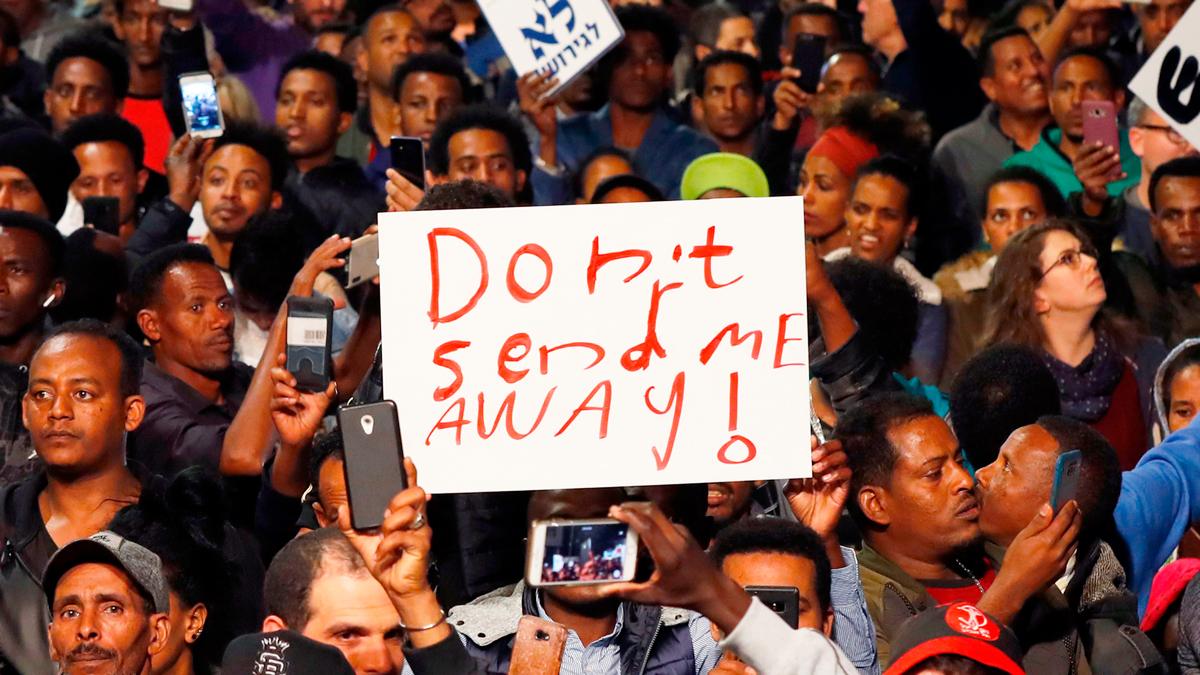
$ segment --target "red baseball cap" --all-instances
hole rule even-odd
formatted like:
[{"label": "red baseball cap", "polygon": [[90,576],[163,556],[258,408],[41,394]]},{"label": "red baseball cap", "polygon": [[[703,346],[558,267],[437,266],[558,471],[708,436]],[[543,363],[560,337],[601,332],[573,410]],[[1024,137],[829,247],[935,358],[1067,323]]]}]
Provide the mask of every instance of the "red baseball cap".
[{"label": "red baseball cap", "polygon": [[1026,675],[1021,665],[1022,653],[1019,642],[1013,633],[996,619],[969,603],[955,603],[928,610],[907,620],[891,642],[894,656],[892,663],[883,675],[902,675],[925,660],[940,655],[958,655],[1011,675]]}]

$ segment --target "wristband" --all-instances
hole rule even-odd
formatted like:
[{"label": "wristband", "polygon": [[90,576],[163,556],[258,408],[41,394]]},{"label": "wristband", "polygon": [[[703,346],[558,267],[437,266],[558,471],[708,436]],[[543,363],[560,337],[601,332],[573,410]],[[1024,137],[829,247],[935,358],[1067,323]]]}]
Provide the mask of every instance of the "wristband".
[{"label": "wristband", "polygon": [[400,622],[398,626],[407,632],[421,632],[434,629],[446,622],[447,618],[444,610],[439,609],[441,616],[436,622],[425,626],[408,626]]}]

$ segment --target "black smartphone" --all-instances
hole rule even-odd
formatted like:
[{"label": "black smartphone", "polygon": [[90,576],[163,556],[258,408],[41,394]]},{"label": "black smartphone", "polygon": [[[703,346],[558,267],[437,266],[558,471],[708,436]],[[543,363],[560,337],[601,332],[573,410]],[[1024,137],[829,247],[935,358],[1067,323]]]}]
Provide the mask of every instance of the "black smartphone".
[{"label": "black smartphone", "polygon": [[420,138],[395,136],[390,139],[391,166],[398,172],[421,190],[425,190],[425,162],[423,144]]},{"label": "black smartphone", "polygon": [[391,400],[338,408],[338,418],[344,446],[344,469],[352,523],[355,530],[372,530],[380,526],[389,503],[398,492],[407,487],[407,481],[403,466],[403,453],[396,406]]},{"label": "black smartphone", "polygon": [[333,302],[327,297],[302,297],[292,296],[287,299],[286,359],[288,371],[295,376],[298,388],[310,391],[323,391],[329,384],[332,374],[332,350],[331,337]]},{"label": "black smartphone", "polygon": [[798,629],[799,613],[799,592],[797,588],[784,586],[749,586],[744,589],[749,594],[759,598],[761,602],[778,615],[793,629]]},{"label": "black smartphone", "polygon": [[119,233],[119,199],[115,197],[94,196],[85,198],[81,202],[83,213],[84,224],[100,231],[115,235]]},{"label": "black smartphone", "polygon": [[818,35],[801,33],[796,36],[792,52],[792,67],[800,70],[800,76],[795,81],[802,90],[810,94],[816,94],[821,75],[821,70],[825,59],[826,37]]}]

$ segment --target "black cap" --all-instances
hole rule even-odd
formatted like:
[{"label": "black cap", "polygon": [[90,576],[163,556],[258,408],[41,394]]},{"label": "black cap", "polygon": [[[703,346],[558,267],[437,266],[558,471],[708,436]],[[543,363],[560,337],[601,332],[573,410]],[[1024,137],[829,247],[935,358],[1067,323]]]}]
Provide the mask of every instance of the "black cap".
[{"label": "black cap", "polygon": [[30,128],[19,128],[0,135],[0,166],[9,166],[17,168],[27,175],[37,190],[47,208],[50,221],[57,221],[62,215],[67,202],[68,189],[80,172],[80,167],[74,155],[60,142],[43,131]]},{"label": "black cap", "polygon": [[620,188],[632,188],[642,192],[648,196],[651,201],[665,201],[662,193],[652,182],[634,174],[619,174],[605,179],[598,184],[594,192],[590,203],[595,204],[602,203],[603,198],[613,191]]},{"label": "black cap", "polygon": [[291,630],[284,630],[274,632],[243,635],[232,641],[225,651],[221,666],[222,675],[257,675],[261,673],[277,673],[281,675],[354,675],[354,671],[340,651],[335,647],[317,642]]}]

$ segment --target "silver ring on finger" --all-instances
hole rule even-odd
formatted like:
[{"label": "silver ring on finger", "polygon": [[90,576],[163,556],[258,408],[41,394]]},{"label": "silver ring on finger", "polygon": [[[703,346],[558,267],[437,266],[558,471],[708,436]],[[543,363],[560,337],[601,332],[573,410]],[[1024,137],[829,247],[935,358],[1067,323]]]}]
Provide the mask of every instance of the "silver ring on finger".
[{"label": "silver ring on finger", "polygon": [[420,512],[418,512],[416,517],[409,527],[410,530],[418,530],[425,526],[426,522],[424,514]]}]

